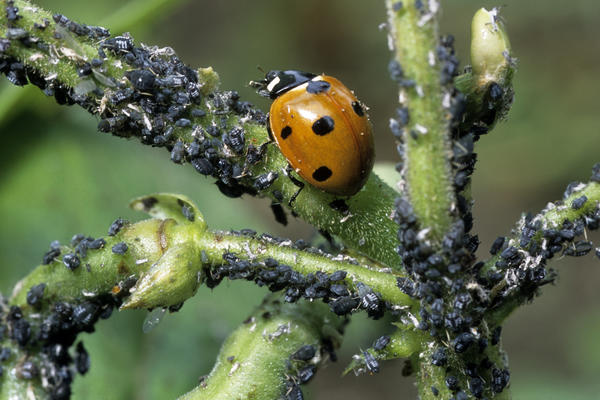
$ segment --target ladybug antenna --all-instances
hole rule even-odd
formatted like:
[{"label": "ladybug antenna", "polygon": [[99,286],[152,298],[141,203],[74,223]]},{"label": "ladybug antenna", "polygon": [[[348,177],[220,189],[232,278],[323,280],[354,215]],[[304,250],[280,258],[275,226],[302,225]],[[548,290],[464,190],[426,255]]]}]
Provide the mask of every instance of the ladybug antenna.
[{"label": "ladybug antenna", "polygon": [[[267,83],[267,78],[263,78],[263,79],[257,81],[253,80],[249,82],[249,86],[255,89],[260,92],[261,90],[265,90],[268,82]],[[259,64],[255,67],[264,75],[266,75],[265,71],[263,69]]]}]

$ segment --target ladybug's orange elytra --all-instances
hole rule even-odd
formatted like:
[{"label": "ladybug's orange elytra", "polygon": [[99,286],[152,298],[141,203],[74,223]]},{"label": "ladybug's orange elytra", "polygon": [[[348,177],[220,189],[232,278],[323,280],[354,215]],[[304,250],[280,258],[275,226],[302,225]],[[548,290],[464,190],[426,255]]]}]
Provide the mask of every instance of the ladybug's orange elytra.
[{"label": "ladybug's orange elytra", "polygon": [[283,155],[287,158],[292,168],[305,180],[317,188],[336,195],[349,196],[358,192],[367,180],[374,162],[374,145],[371,125],[364,108],[354,94],[336,78],[325,75],[317,75],[294,71],[273,71],[267,74],[266,86],[273,101],[270,109],[269,122],[272,134]]}]

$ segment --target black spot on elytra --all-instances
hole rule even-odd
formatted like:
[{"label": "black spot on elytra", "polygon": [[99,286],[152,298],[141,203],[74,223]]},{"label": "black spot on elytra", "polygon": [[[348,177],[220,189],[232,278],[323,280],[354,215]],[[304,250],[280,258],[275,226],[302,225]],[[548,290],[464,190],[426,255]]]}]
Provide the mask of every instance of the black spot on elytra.
[{"label": "black spot on elytra", "polygon": [[281,137],[282,139],[286,139],[287,137],[291,135],[292,131],[292,128],[289,126],[285,126],[281,131]]},{"label": "black spot on elytra", "polygon": [[352,107],[354,111],[357,115],[361,117],[364,116],[364,111],[362,107],[358,101],[354,101],[353,103],[352,101]]},{"label": "black spot on elytra", "polygon": [[332,174],[332,172],[329,168],[325,166],[321,166],[313,172],[312,176],[315,180],[319,182],[323,182],[330,178]]},{"label": "black spot on elytra", "polygon": [[311,80],[308,84],[306,89],[308,93],[315,94],[322,93],[320,92],[325,92],[331,87],[330,83],[321,80],[317,81]]},{"label": "black spot on elytra", "polygon": [[312,128],[313,132],[318,135],[321,136],[325,135],[333,131],[334,127],[334,119],[328,116],[325,116],[320,118],[313,123]]}]

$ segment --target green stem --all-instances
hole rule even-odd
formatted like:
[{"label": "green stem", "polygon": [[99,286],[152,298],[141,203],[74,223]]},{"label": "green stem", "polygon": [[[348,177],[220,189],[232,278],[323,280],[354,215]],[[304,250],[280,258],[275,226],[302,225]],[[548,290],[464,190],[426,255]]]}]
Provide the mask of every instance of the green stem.
[{"label": "green stem", "polygon": [[[381,295],[382,299],[398,306],[412,306],[414,301],[397,288],[396,280],[400,275],[385,269],[357,264],[348,258],[340,257],[334,259],[327,254],[301,250],[292,246],[291,241],[281,243],[227,232],[214,232],[207,229],[200,213],[186,197],[163,194],[145,197],[134,202],[133,206],[139,209],[151,204],[146,210],[156,217],[168,219],[151,219],[126,226],[115,236],[105,238],[106,244],[102,250],[90,250],[86,258],[81,258],[81,266],[73,271],[66,269],[60,258],[48,265],[41,265],[19,283],[10,303],[27,309],[26,294],[31,287],[46,282],[44,301],[50,304],[56,301],[80,301],[88,297],[111,293],[117,283],[130,277],[140,279],[123,308],[147,308],[175,306],[190,297],[207,274],[225,263],[223,256],[226,252],[234,255],[240,260],[250,261],[256,264],[254,268],[264,268],[265,260],[274,259],[304,275],[322,272],[330,274],[342,270],[347,272],[344,282],[351,291],[357,291],[357,283],[362,282]],[[195,216],[194,222],[188,221],[181,213],[180,201],[193,211]],[[128,245],[128,251],[123,255],[114,254],[111,247],[122,241]],[[63,246],[63,254],[72,251],[68,246]]]},{"label": "green stem", "polygon": [[[222,347],[213,370],[195,389],[180,398],[180,400],[213,399],[271,399],[282,398],[287,393],[297,390],[296,386],[298,370],[309,365],[322,365],[327,359],[327,347],[322,344],[326,342],[331,343],[336,347],[340,346],[345,320],[334,315],[321,303],[311,303],[287,304],[282,302],[279,296],[271,296],[268,300],[234,332],[228,337]],[[308,344],[316,350],[314,358],[306,362],[295,361],[292,354]]]},{"label": "green stem", "polygon": [[[473,398],[471,389],[473,385],[472,378],[464,372],[473,366],[468,364],[483,362],[494,364],[493,369],[500,371],[508,368],[507,358],[500,343],[493,346],[488,346],[482,354],[467,358],[455,354],[449,353],[447,363],[442,366],[432,365],[431,357],[435,350],[435,346],[424,346],[424,350],[414,360],[418,367],[417,385],[420,400],[428,400],[455,399],[456,392],[448,388],[447,377],[454,377],[458,380],[457,385],[469,399]],[[486,375],[477,377],[488,382],[483,386],[482,398],[497,400],[508,400],[512,398],[510,387],[504,387],[500,393],[495,393],[492,388],[492,372]]]},{"label": "green stem", "polygon": [[[390,33],[395,52],[394,58],[402,67],[405,76],[415,82],[415,87],[401,87],[399,97],[402,105],[408,109],[410,118],[404,130],[405,170],[404,176],[408,196],[422,228],[430,228],[430,239],[439,242],[451,224],[450,208],[455,201],[452,183],[452,174],[448,160],[450,152],[448,122],[442,102],[444,90],[440,82],[441,63],[435,57],[438,40],[438,16],[436,10],[431,10],[419,0],[422,6],[419,10],[413,0],[401,2],[405,4],[397,11],[394,10],[394,1],[386,0]],[[411,131],[416,133],[413,138]]]}]

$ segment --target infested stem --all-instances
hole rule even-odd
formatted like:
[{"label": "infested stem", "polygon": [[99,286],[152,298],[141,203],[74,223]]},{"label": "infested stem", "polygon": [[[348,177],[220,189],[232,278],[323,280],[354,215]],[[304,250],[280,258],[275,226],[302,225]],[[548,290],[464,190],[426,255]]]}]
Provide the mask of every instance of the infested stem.
[{"label": "infested stem", "polygon": [[344,281],[348,286],[354,289],[357,282],[362,282],[369,286],[375,291],[382,294],[382,298],[394,304],[404,306],[413,304],[411,298],[398,290],[396,280],[399,275],[378,268],[344,262],[343,258],[339,261],[334,261],[330,258],[308,252],[303,252],[293,248],[279,245],[272,245],[260,240],[249,240],[243,237],[218,233],[211,233],[202,237],[197,244],[204,249],[209,264],[217,264],[222,261],[223,252],[230,252],[243,259],[262,261],[268,258],[274,258],[287,265],[291,265],[293,269],[303,274],[315,273],[319,271],[331,274],[341,270],[348,272]]},{"label": "infested stem", "polygon": [[[338,271],[345,271],[346,275],[342,282],[352,291],[357,291],[357,283],[361,282],[380,294],[382,299],[398,306],[411,306],[414,300],[397,289],[396,280],[400,275],[385,269],[361,265],[347,257],[333,257],[323,253],[296,248],[290,240],[283,242],[226,232],[214,232],[207,229],[199,211],[184,196],[154,195],[135,201],[132,206],[143,210],[143,203],[153,202],[152,206],[144,210],[157,217],[167,218],[142,221],[125,227],[115,236],[106,238],[103,251],[90,251],[87,257],[81,259],[81,266],[72,271],[65,267],[59,258],[48,265],[41,265],[18,284],[10,303],[27,308],[26,295],[30,288],[40,283],[46,283],[44,299],[51,303],[58,300],[75,301],[88,297],[110,293],[117,282],[130,276],[140,280],[149,289],[140,295],[140,282],[133,291],[133,296],[124,303],[123,308],[150,308],[175,306],[193,295],[198,286],[212,270],[226,263],[225,254],[232,254],[238,259],[256,263],[257,267],[264,268],[264,262],[272,258],[303,275],[322,273],[332,274]],[[178,201],[195,211],[195,220],[191,223],[182,215]],[[113,245],[122,242],[127,243],[128,249],[124,255],[117,255],[110,251]],[[71,250],[67,247],[63,247],[63,255]],[[156,298],[150,293],[161,293]]]},{"label": "infested stem", "polygon": [[[401,67],[406,78],[415,82],[409,87],[401,86],[399,96],[401,106],[408,110],[408,120],[404,130],[405,171],[404,176],[407,193],[421,227],[431,229],[430,236],[434,241],[440,241],[452,222],[449,211],[455,201],[452,183],[453,179],[448,159],[450,152],[448,123],[442,101],[444,90],[440,82],[441,63],[435,60],[438,43],[438,9],[430,9],[421,1],[404,1],[398,10],[394,9],[395,1],[386,0],[389,28],[394,50],[394,59]],[[439,8],[439,2],[430,2]],[[422,5],[417,8],[417,2]]]},{"label": "infested stem", "polygon": [[[529,251],[535,246],[546,249],[550,247],[549,239],[544,237],[545,231],[552,230],[560,231],[565,223],[574,223],[578,221],[586,221],[585,224],[596,224],[600,202],[600,181],[596,180],[580,186],[578,190],[565,197],[564,200],[551,203],[543,210],[536,215],[532,217],[530,224],[539,224],[538,229],[525,245],[522,240],[526,227],[523,220],[518,223],[516,228],[511,235],[504,239],[504,248],[513,247],[531,261],[528,268],[532,269],[536,266],[546,262],[546,258],[541,255],[530,255]],[[528,290],[521,290],[517,288],[504,295],[504,291],[508,289],[504,280],[498,284],[498,290],[492,293],[491,301],[493,302],[501,298],[501,305],[493,310],[490,316],[490,320],[499,325],[514,311],[529,300],[533,294]],[[483,276],[493,271],[502,271],[496,264],[503,259],[501,248],[497,253],[488,259],[483,266],[481,274]],[[565,240],[567,246],[562,248],[563,253],[572,248],[573,254],[577,252],[576,243],[573,243],[574,237],[569,240]],[[586,201],[579,208],[575,203],[585,197]],[[588,254],[589,249],[582,254]]]},{"label": "infested stem", "polygon": [[[221,349],[214,367],[210,374],[193,390],[178,399],[182,400],[211,399],[217,400],[254,398],[261,399],[277,399],[298,391],[300,382],[296,375],[301,371],[305,371],[303,376],[314,373],[316,367],[324,364],[329,358],[329,353],[341,344],[343,330],[346,320],[334,315],[321,303],[313,303],[303,302],[295,304],[282,303],[280,296],[270,295],[263,303],[241,326],[228,337]],[[304,350],[309,353],[306,357],[294,356],[295,352]],[[304,361],[297,358],[309,358]]]},{"label": "infested stem", "polygon": [[[469,363],[475,361],[476,358],[471,359],[466,363],[464,358],[453,356],[449,356],[447,363],[442,367],[431,364],[431,358],[436,348],[432,346],[427,347],[425,346],[423,351],[416,357],[414,361],[418,366],[417,384],[419,395],[421,400],[431,400],[450,399],[455,398],[456,392],[448,387],[448,378],[457,380],[459,387],[466,388],[472,388],[476,385],[479,385],[479,377],[473,376],[469,377],[464,374],[448,375],[447,370],[451,369],[455,371],[465,371],[470,368]],[[492,346],[488,346],[479,361],[491,362],[498,366],[507,367],[507,360],[500,342]],[[512,399],[510,388],[507,387],[499,393],[490,394],[494,400],[508,400]],[[493,382],[487,382],[486,385],[492,386]],[[467,391],[462,391],[464,396]],[[478,398],[476,397],[463,397],[466,398]]]},{"label": "infested stem", "polygon": [[452,36],[439,37],[438,24],[440,5],[438,1],[388,1],[387,5],[390,48],[394,57],[388,68],[392,78],[400,87],[398,108],[395,117],[390,120],[390,128],[398,142],[398,150],[401,160],[397,167],[401,174],[404,191],[396,202],[396,217],[402,242],[399,249],[409,278],[399,280],[399,287],[419,300],[419,320],[414,326],[430,333],[430,341],[412,362],[418,373],[417,378],[420,398],[487,398],[510,395],[507,387],[509,375],[506,364],[496,343],[490,348],[487,343],[493,339],[487,321],[486,310],[489,306],[487,288],[475,278],[478,266],[476,262],[477,236],[469,233],[472,227],[470,180],[476,161],[473,144],[492,127],[496,120],[504,115],[513,96],[509,76],[514,66],[509,61],[509,47],[505,35],[499,24],[494,24],[498,13],[480,10],[473,19],[472,55],[473,70],[457,77],[459,63],[454,53]]},{"label": "infested stem", "polygon": [[[157,15],[166,15],[182,1],[180,0],[175,1],[169,0],[133,0],[122,5],[100,21],[101,25],[111,27],[112,32],[123,32],[134,31],[151,21]],[[40,100],[39,93],[31,87],[27,87],[20,90],[7,85],[0,86],[0,93],[4,100],[0,104],[0,122],[7,116],[16,104],[36,104]]]}]

